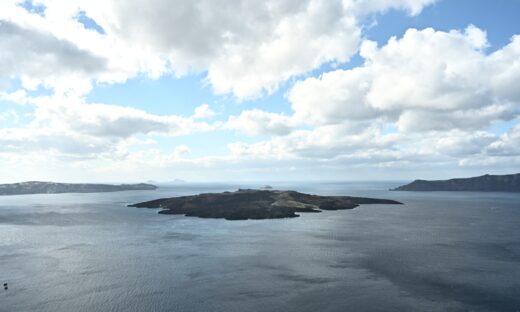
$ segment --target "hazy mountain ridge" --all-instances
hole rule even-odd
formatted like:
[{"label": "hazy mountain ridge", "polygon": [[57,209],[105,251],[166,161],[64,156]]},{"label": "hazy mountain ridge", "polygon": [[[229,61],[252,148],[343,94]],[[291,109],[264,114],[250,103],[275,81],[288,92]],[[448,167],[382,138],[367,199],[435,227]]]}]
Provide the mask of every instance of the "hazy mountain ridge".
[{"label": "hazy mountain ridge", "polygon": [[0,195],[12,195],[35,194],[46,194],[69,193],[83,193],[106,192],[112,192],[132,190],[153,190],[157,189],[157,186],[150,184],[141,183],[137,184],[122,184],[118,185],[106,184],[92,184],[70,183],[44,182],[38,181],[27,181],[29,182],[24,182],[8,184],[0,184]]},{"label": "hazy mountain ridge", "polygon": [[520,173],[516,174],[502,175],[491,175],[487,174],[482,176],[467,178],[459,178],[447,180],[434,180],[430,181],[426,180],[416,180],[408,184],[392,189],[395,191],[468,191],[491,192],[520,192]]}]

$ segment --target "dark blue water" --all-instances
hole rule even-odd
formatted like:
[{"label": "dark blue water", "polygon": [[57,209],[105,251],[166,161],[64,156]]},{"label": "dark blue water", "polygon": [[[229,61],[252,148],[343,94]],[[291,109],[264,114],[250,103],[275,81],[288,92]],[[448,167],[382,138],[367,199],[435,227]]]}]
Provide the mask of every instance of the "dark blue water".
[{"label": "dark blue water", "polygon": [[0,311],[300,311],[520,311],[520,194],[494,193],[424,193],[388,192],[388,188],[400,183],[369,183],[340,183],[274,186],[327,195],[356,195],[396,199],[407,204],[402,206],[384,205],[366,205],[350,211],[330,211],[317,214],[304,214],[299,218],[276,220],[231,221],[159,215],[156,210],[128,208],[126,204],[162,197],[237,189],[248,185],[181,185],[150,191],[86,194],[34,195],[0,197],[0,282],[9,284],[9,290],[0,289]]}]

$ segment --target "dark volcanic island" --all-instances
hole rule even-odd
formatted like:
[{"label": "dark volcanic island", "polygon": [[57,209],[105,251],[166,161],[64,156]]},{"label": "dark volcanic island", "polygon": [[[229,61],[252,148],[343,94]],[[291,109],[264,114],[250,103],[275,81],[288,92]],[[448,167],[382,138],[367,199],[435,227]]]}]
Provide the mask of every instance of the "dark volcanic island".
[{"label": "dark volcanic island", "polygon": [[393,200],[343,196],[322,196],[305,194],[294,191],[240,189],[234,192],[208,193],[197,195],[158,199],[146,202],[129,205],[129,207],[146,208],[163,208],[158,213],[163,214],[176,214],[206,218],[223,218],[230,220],[263,219],[298,217],[298,213],[312,212],[316,213],[325,210],[337,210],[352,209],[362,204],[403,204]]}]

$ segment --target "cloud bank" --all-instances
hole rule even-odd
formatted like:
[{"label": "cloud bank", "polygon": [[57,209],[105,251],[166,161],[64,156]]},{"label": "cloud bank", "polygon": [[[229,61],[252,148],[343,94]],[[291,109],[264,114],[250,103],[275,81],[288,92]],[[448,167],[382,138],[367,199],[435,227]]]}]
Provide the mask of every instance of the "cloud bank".
[{"label": "cloud bank", "polygon": [[[400,174],[407,170],[439,170],[443,168],[512,168],[520,163],[520,89],[516,86],[520,78],[520,35],[513,36],[504,47],[491,47],[484,29],[471,25],[459,30],[411,29],[381,44],[365,39],[366,21],[390,10],[399,10],[416,17],[435,0],[342,0],[194,1],[139,0],[117,1],[7,0],[0,2],[0,106],[0,143],[0,171],[10,173],[3,178],[11,181],[19,174],[31,175],[33,169],[44,177],[68,173],[91,172],[91,177],[116,177],[123,171],[126,179],[147,179],[147,175],[167,176],[177,172],[203,179],[223,173],[227,176],[280,176],[304,177],[310,174],[330,179],[345,173],[363,177],[368,170]],[[215,101],[198,103],[187,115],[154,113],[123,103],[90,102],[86,98],[99,86],[124,85],[130,79],[138,77],[151,82],[166,76],[191,76],[202,77],[201,85],[209,85]],[[280,103],[263,105],[256,101],[278,92],[285,92]],[[349,62],[357,54],[362,61],[360,66],[350,66]],[[13,166],[27,169],[13,171]]]}]

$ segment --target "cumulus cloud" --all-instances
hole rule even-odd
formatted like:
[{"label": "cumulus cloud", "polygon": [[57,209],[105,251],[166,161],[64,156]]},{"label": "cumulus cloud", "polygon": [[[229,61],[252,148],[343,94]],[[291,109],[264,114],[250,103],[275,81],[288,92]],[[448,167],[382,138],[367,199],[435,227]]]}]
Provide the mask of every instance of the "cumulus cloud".
[{"label": "cumulus cloud", "polygon": [[181,158],[190,153],[190,150],[188,146],[184,145],[180,145],[175,147],[174,152],[173,154],[175,159],[177,159]]},{"label": "cumulus cloud", "polygon": [[[360,21],[365,15],[392,9],[400,9],[416,14],[435,1],[431,0],[370,1],[342,0],[321,1],[317,0],[273,0],[263,1],[245,0],[218,2],[207,0],[190,1],[144,0],[118,1],[114,0],[72,1],[38,0],[36,2],[42,9],[41,15],[23,8],[18,1],[3,1],[0,5],[0,20],[11,38],[1,45],[15,57],[18,47],[30,48],[25,62],[27,69],[16,73],[30,77],[32,72],[38,71],[38,79],[25,83],[34,86],[43,80],[48,87],[65,89],[65,84],[77,83],[78,87],[68,86],[78,92],[87,92],[89,79],[100,82],[121,82],[140,73],[144,73],[155,78],[168,73],[181,75],[195,71],[207,72],[206,79],[217,93],[231,93],[241,100],[276,91],[280,84],[291,78],[308,72],[330,62],[339,63],[346,62],[357,51],[362,35]],[[57,75],[71,67],[85,73],[69,80],[60,79],[71,75]],[[55,65],[41,70],[38,56],[50,59]],[[90,19],[97,27],[88,26],[80,21],[79,16]],[[48,68],[56,69],[55,73],[45,73]]]},{"label": "cumulus cloud", "polygon": [[209,119],[215,116],[216,114],[209,106],[208,104],[203,104],[195,108],[193,118],[198,119]]},{"label": "cumulus cloud", "polygon": [[212,130],[212,126],[206,123],[196,121],[192,118],[173,115],[154,115],[138,109],[116,105],[84,103],[74,98],[61,98],[52,97],[36,99],[35,119],[33,123],[40,127],[47,126],[64,131],[72,131],[99,137],[112,137],[127,138],[139,134],[160,134],[172,136],[184,135]]},{"label": "cumulus cloud", "polygon": [[520,124],[517,124],[505,133],[501,135],[499,139],[489,144],[485,149],[485,154],[489,156],[497,156],[501,157],[520,156]]},{"label": "cumulus cloud", "polygon": [[[394,176],[416,178],[422,174],[434,176],[443,170],[449,172],[463,168],[471,170],[488,170],[492,168],[506,173],[520,162],[519,135],[518,127],[513,128],[505,134],[500,136],[484,131],[478,131],[473,133],[459,130],[443,131],[434,131],[404,135],[397,133],[386,134],[377,127],[368,128],[364,131],[353,131],[342,125],[319,126],[313,130],[300,130],[283,137],[276,137],[256,143],[237,142],[228,145],[231,154],[238,159],[255,162],[270,162],[281,166],[291,164],[303,170],[308,166],[311,171],[320,176],[317,170],[336,178],[340,174],[356,172],[355,176],[366,178],[367,174],[374,179],[380,179],[382,174],[393,173]],[[362,168],[371,170],[359,176]],[[342,175],[341,179],[351,177]]]},{"label": "cumulus cloud", "polygon": [[314,0],[296,1],[291,0],[258,2],[247,0],[219,3],[208,0],[184,2],[174,2],[161,0],[145,1],[134,0],[121,2],[115,1],[111,3],[110,18],[106,18],[106,12],[94,5],[85,7],[85,10],[98,20],[109,35],[114,35],[124,41],[137,43],[147,47],[167,60],[167,64],[176,74],[182,74],[192,71],[207,71],[207,79],[217,93],[232,93],[241,99],[259,96],[263,91],[272,92],[284,81],[293,76],[304,73],[330,61],[343,62],[348,60],[355,52],[360,39],[360,31],[355,17],[339,0],[329,1],[318,1]]},{"label": "cumulus cloud", "polygon": [[0,122],[12,122],[16,123],[19,121],[20,117],[18,113],[15,110],[11,109],[10,110],[2,111],[0,111]]},{"label": "cumulus cloud", "polygon": [[285,135],[289,133],[294,126],[294,123],[290,117],[280,114],[267,112],[257,109],[247,110],[243,111],[237,116],[230,116],[227,122],[223,127],[227,129],[232,129],[250,135]]},{"label": "cumulus cloud", "polygon": [[346,125],[330,125],[316,128],[312,130],[300,130],[294,131],[285,136],[275,137],[269,140],[251,144],[239,142],[231,144],[228,146],[232,154],[246,157],[259,158],[299,158],[322,159],[328,159],[340,157],[347,154],[351,154],[359,150],[392,148],[392,145],[395,141],[395,135],[382,135],[377,127],[368,127],[361,131],[352,128]]},{"label": "cumulus cloud", "polygon": [[[509,166],[520,163],[520,130],[517,120],[506,133],[492,133],[489,125],[518,118],[520,97],[520,36],[514,36],[509,44],[490,53],[486,32],[472,25],[464,30],[443,31],[410,29],[400,38],[394,37],[381,46],[363,38],[364,22],[374,14],[396,9],[415,16],[435,0],[302,0],[235,1],[97,0],[34,0],[41,10],[26,10],[18,0],[0,1],[0,88],[7,90],[10,81],[20,80],[24,90],[0,92],[0,100],[22,104],[24,113],[0,110],[0,169],[12,167],[17,156],[29,166],[33,158],[40,166],[48,162],[59,168],[58,160],[85,171],[142,170],[143,176],[155,169],[157,174],[169,174],[161,168],[185,168],[192,173],[199,167],[222,168],[231,173],[272,171],[327,172],[331,175],[354,168],[412,168],[418,171],[420,166]],[[88,103],[85,96],[96,83],[121,83],[134,76],[156,78],[171,74],[179,76],[197,72],[216,94],[230,94],[242,101],[274,92],[287,81],[296,82],[286,95],[294,113],[286,115],[248,106],[235,116],[223,116],[225,121],[212,120],[217,114],[207,103],[196,107],[191,116],[153,114],[141,109],[100,103]],[[214,131],[231,130],[251,136],[241,143],[225,138],[230,154],[217,156],[208,148],[206,156],[191,158],[189,147],[158,136],[186,136],[196,133],[208,133],[207,140],[226,137]],[[332,70],[317,77],[309,76],[313,70],[345,63],[358,51],[364,60],[364,65],[348,70]],[[30,98],[27,94],[41,86],[52,90],[50,97]],[[29,124],[12,123],[18,116],[25,121],[34,118]]]},{"label": "cumulus cloud", "polygon": [[5,128],[0,130],[0,153],[14,153],[23,154],[37,152],[51,153],[55,156],[73,155],[79,158],[88,158],[97,157],[98,155],[115,149],[117,141],[106,138],[93,137],[76,133],[65,133],[49,128]]},{"label": "cumulus cloud", "polygon": [[348,120],[365,120],[380,118],[396,123],[401,131],[408,132],[432,130],[467,129],[484,129],[496,120],[509,120],[518,115],[520,98],[517,89],[512,87],[518,77],[514,58],[520,58],[520,37],[514,37],[509,45],[489,55],[484,50],[488,45],[484,31],[470,25],[465,31],[452,31],[448,32],[436,31],[430,28],[422,30],[409,29],[401,39],[391,38],[386,45],[379,47],[373,42],[365,41],[361,49],[361,55],[365,60],[364,66],[348,70],[339,70],[326,73],[318,78],[309,78],[297,83],[288,95],[297,119],[314,124],[333,124]]},{"label": "cumulus cloud", "polygon": [[[142,43],[166,55],[173,69],[180,73],[190,70],[204,69],[208,71],[207,78],[217,93],[231,92],[239,98],[256,97],[264,91],[271,92],[277,88],[279,84],[293,76],[305,73],[327,62],[345,62],[356,52],[361,36],[357,14],[367,14],[392,9],[405,9],[416,15],[425,6],[431,4],[432,0],[381,1],[373,5],[363,1],[276,0],[259,2],[248,0],[220,3],[208,0],[185,2],[174,2],[162,0],[145,1],[134,0],[114,3],[110,18],[100,21],[106,30],[128,40]],[[94,7],[92,16],[102,16]]]},{"label": "cumulus cloud", "polygon": [[[33,109],[30,114],[32,120],[27,124],[16,124],[17,127],[8,127],[0,128],[0,153],[14,155],[40,152],[51,157],[71,160],[104,158],[117,159],[123,159],[128,156],[130,147],[153,143],[149,138],[153,136],[181,136],[201,132],[206,132],[216,129],[219,124],[210,124],[198,121],[194,116],[186,117],[175,115],[154,115],[138,109],[123,106],[95,103],[85,103],[82,99],[68,96],[53,96],[31,97],[22,92],[14,96]],[[189,152],[188,146],[180,145],[175,150],[172,155],[176,160]],[[0,114],[0,120],[18,115],[9,110]],[[4,98],[11,98],[12,94],[4,95]]]},{"label": "cumulus cloud", "polygon": [[[89,77],[94,76],[105,69],[105,60],[85,50],[80,49],[69,41],[59,39],[49,33],[45,33],[33,28],[25,28],[14,23],[0,20],[0,61],[0,78],[19,78],[26,89],[34,89],[41,84],[60,90],[68,89],[71,83],[76,83],[83,92],[90,90]],[[87,77],[86,82],[81,83],[82,77]]]}]

